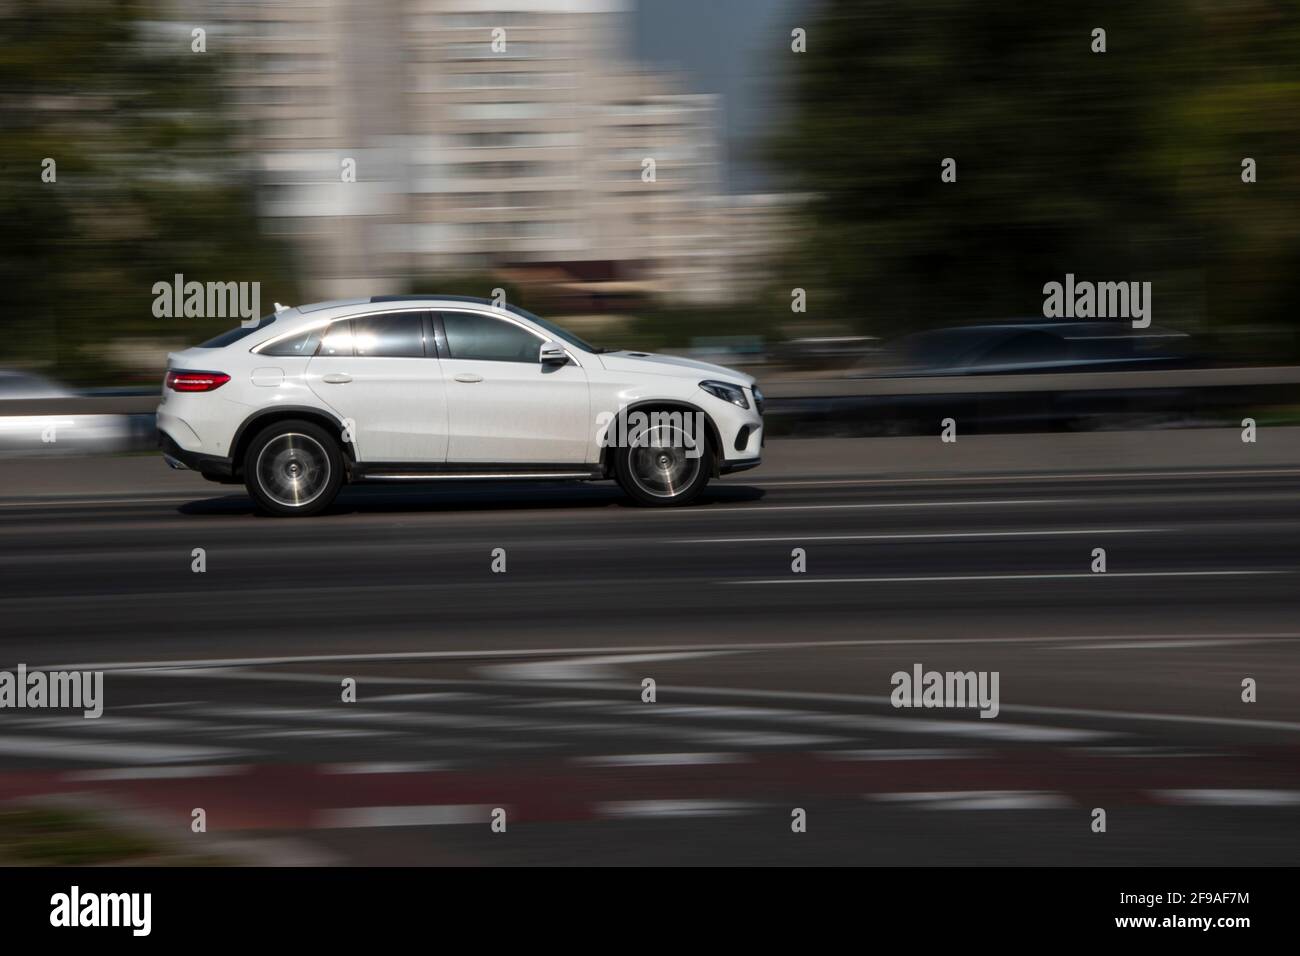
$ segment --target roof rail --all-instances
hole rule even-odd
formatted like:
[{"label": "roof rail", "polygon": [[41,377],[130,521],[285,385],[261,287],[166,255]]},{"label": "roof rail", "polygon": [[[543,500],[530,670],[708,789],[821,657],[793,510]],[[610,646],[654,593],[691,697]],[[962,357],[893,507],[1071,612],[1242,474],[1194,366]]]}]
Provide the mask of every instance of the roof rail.
[{"label": "roof rail", "polygon": [[375,303],[410,301],[424,301],[433,299],[491,305],[491,300],[486,298],[469,296],[451,295],[428,294],[426,295],[386,295],[372,296],[369,301]]}]

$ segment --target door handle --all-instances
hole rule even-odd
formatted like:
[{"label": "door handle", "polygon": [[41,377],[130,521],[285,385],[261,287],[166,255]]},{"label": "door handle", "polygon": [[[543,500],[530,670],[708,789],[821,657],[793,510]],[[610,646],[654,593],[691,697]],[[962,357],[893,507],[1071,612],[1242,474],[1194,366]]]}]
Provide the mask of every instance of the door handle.
[{"label": "door handle", "polygon": [[472,373],[459,373],[454,376],[455,381],[465,383],[477,383],[483,381],[483,377],[480,375]]},{"label": "door handle", "polygon": [[346,373],[330,373],[322,377],[322,382],[332,384],[342,384],[352,382],[352,377]]}]

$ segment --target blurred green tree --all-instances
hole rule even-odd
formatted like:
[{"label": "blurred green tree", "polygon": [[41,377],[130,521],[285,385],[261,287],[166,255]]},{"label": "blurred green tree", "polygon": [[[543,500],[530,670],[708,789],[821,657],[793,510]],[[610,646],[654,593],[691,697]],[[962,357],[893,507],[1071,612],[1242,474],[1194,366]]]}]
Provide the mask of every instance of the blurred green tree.
[{"label": "blurred green tree", "polygon": [[[158,3],[72,0],[55,5],[39,0],[14,0],[0,8],[0,294],[0,361],[36,364],[80,384],[122,380],[105,358],[108,341],[125,336],[194,342],[236,324],[230,319],[155,319],[153,285],[182,272],[188,281],[260,281],[265,313],[274,299],[297,301],[286,250],[259,229],[252,166],[236,151],[215,55],[190,53],[190,33],[166,22]],[[46,158],[54,161],[55,182],[43,181]]]},{"label": "blurred green tree", "polygon": [[[1081,279],[1153,282],[1155,324],[1218,330],[1270,325],[1298,343],[1293,315],[1300,304],[1300,216],[1300,5],[1259,0],[1217,5],[1185,0],[1025,5],[984,0],[826,0],[808,26],[808,53],[781,52],[790,62],[788,123],[769,141],[769,154],[791,188],[807,194],[800,243],[787,268],[790,286],[808,286],[814,313],[855,319],[865,331],[894,334],[937,325],[1041,314],[1043,284],[1073,272]],[[1247,156],[1259,161],[1259,182],[1243,184],[1240,161]],[[956,159],[957,181],[941,182],[941,160]],[[1107,52],[1092,53],[1092,30],[1106,29]]]}]

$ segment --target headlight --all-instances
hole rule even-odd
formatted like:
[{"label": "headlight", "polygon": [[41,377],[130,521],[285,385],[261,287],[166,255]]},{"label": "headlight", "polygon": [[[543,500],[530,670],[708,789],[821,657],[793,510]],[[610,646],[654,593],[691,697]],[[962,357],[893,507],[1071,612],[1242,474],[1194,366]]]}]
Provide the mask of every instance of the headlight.
[{"label": "headlight", "polygon": [[699,382],[700,388],[721,399],[746,409],[750,406],[741,387],[727,383],[712,380]]}]

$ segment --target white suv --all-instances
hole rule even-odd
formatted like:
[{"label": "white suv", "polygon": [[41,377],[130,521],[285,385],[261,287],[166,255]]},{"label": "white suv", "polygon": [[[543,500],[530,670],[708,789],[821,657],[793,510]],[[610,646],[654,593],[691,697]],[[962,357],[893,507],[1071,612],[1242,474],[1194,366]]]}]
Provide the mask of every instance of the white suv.
[{"label": "white suv", "polygon": [[677,357],[597,349],[565,330],[521,309],[462,297],[381,296],[368,299],[329,302],[286,309],[170,357],[157,421],[164,457],[172,467],[194,469],[213,481],[245,484],[260,508],[277,515],[311,515],[328,507],[344,481],[427,481],[457,479],[616,479],[631,498],[646,505],[685,504],[698,496],[711,477],[761,463],[763,398],[752,377],[725,368]]}]

